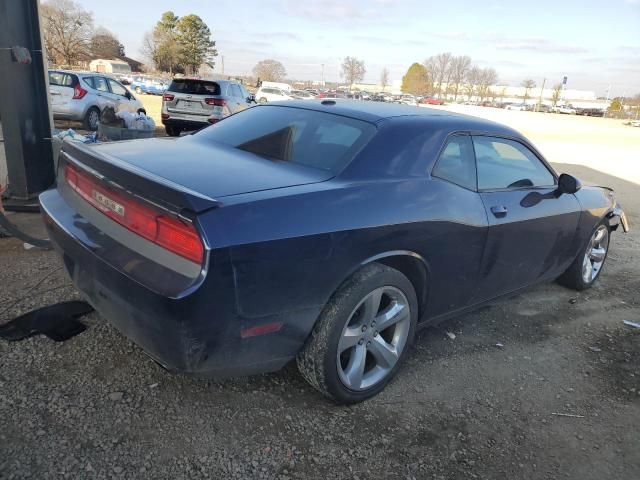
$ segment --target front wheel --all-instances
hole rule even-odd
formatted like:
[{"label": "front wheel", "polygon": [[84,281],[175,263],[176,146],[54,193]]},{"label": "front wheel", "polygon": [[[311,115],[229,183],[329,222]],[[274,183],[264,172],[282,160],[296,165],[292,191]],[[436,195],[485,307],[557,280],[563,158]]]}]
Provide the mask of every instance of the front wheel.
[{"label": "front wheel", "polygon": [[595,283],[601,272],[607,257],[610,238],[610,231],[607,223],[601,223],[596,228],[592,234],[586,246],[570,266],[558,279],[559,283],[570,288],[580,291],[590,288]]},{"label": "front wheel", "polygon": [[305,345],[297,358],[298,368],[305,379],[320,392],[339,403],[357,403],[378,394],[394,376],[405,357],[414,336],[418,313],[416,294],[411,282],[401,272],[381,264],[372,264],[362,268],[337,291],[326,306]]}]

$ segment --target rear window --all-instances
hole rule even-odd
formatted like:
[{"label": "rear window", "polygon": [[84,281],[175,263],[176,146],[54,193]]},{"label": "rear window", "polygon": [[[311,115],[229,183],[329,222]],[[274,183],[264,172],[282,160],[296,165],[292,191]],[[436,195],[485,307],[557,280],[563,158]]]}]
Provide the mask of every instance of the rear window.
[{"label": "rear window", "polygon": [[171,84],[168,90],[172,92],[188,94],[195,95],[193,94],[202,95],[221,95],[221,89],[219,84],[215,82],[193,79],[174,79]]},{"label": "rear window", "polygon": [[49,84],[55,86],[61,86],[70,87],[74,86],[76,79],[74,75],[68,73],[60,72],[49,72]]},{"label": "rear window", "polygon": [[374,135],[377,129],[370,123],[329,113],[294,108],[275,106],[260,106],[243,111],[201,131],[197,134],[212,141],[250,152],[270,160],[292,162],[337,173],[345,167]]}]

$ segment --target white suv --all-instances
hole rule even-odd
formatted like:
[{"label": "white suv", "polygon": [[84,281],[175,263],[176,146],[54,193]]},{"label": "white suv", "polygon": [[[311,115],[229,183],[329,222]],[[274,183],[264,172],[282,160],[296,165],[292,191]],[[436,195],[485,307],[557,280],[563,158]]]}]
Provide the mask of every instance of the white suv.
[{"label": "white suv", "polygon": [[277,101],[290,100],[294,98],[284,91],[276,88],[268,87],[261,87],[255,95],[256,102],[263,103]]}]

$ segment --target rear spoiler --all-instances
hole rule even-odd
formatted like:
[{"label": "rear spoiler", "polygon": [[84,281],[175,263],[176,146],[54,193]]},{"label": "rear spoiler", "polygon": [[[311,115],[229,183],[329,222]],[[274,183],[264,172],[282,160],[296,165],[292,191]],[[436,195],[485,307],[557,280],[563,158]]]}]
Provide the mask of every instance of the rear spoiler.
[{"label": "rear spoiler", "polygon": [[115,157],[97,151],[90,146],[77,142],[64,142],[60,156],[64,161],[73,164],[82,169],[88,170],[104,182],[125,190],[134,195],[140,197],[174,213],[181,213],[184,209],[198,214],[221,205],[218,201],[123,161]]}]

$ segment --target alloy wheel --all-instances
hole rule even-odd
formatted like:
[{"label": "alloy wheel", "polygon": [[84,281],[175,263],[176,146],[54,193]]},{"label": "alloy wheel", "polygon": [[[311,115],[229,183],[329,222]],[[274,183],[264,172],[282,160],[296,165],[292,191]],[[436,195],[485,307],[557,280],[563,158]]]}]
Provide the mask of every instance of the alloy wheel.
[{"label": "alloy wheel", "polygon": [[582,278],[584,282],[588,284],[593,282],[599,274],[606,257],[609,244],[609,231],[605,225],[600,225],[593,234],[587,247],[583,261],[582,272]]},{"label": "alloy wheel", "polygon": [[369,389],[384,380],[392,371],[406,346],[411,324],[411,315],[409,303],[405,295],[396,287],[386,286],[375,289],[363,298],[351,314],[343,330],[338,344],[337,357],[338,374],[341,381],[347,388],[357,391]]}]

